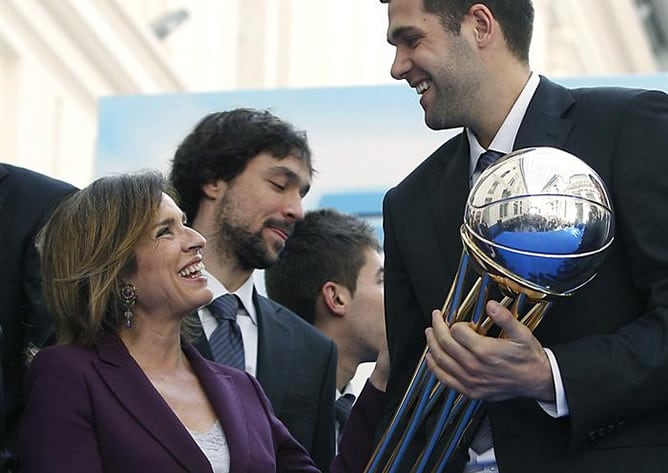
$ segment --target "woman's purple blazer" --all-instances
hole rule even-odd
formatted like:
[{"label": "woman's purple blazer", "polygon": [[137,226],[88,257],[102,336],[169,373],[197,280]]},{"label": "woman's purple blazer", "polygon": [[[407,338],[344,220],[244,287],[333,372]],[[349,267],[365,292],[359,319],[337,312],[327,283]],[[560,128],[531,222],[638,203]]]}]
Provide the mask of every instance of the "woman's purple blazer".
[{"label": "woman's purple blazer", "polygon": [[[183,425],[153,386],[119,339],[113,337],[88,349],[74,344],[43,348],[32,362],[27,379],[27,404],[21,424],[19,443],[19,459],[23,473],[61,472],[75,473],[181,472],[212,472],[209,462]],[[318,472],[304,449],[273,414],[270,404],[257,381],[247,373],[205,360],[193,347],[187,345],[184,350],[223,428],[229,447],[232,473],[297,472]],[[368,382],[350,418],[339,456],[333,461],[331,473],[361,472],[371,452],[374,431],[382,413],[383,395]]]}]

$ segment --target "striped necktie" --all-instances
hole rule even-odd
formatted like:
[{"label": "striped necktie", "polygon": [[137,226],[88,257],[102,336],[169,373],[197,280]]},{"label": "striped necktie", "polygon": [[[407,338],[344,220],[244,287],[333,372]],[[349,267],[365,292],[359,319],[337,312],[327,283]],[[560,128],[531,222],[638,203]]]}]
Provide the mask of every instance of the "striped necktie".
[{"label": "striped necktie", "polygon": [[474,436],[471,444],[471,448],[479,455],[485,452],[493,447],[493,441],[491,429],[488,416],[485,415],[480,424]]},{"label": "striped necktie", "polygon": [[495,162],[501,157],[504,156],[504,153],[498,151],[492,150],[487,150],[480,155],[476,164],[474,174],[478,175],[484,171],[488,167]]},{"label": "striped necktie", "polygon": [[[471,447],[476,453],[481,454],[485,452],[493,447],[493,441],[491,429],[488,416],[485,414],[472,440]],[[482,172],[504,155],[504,153],[494,150],[487,150],[480,155],[475,168],[474,175],[477,179]]]},{"label": "striped necktie", "polygon": [[216,362],[237,368],[243,370],[245,369],[245,362],[243,342],[240,328],[236,320],[240,302],[239,298],[235,295],[228,293],[213,300],[208,307],[212,314],[218,322],[218,325],[211,335],[209,341],[211,351]]},{"label": "striped necktie", "polygon": [[355,396],[351,393],[346,393],[338,398],[335,402],[334,407],[335,413],[335,417],[338,423],[339,427],[339,442],[346,423],[355,400]]}]

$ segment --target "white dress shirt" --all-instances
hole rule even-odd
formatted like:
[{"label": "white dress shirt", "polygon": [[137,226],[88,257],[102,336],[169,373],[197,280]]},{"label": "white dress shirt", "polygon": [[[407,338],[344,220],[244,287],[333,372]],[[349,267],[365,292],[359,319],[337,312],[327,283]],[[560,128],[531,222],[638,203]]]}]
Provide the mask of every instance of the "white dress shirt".
[{"label": "white dress shirt", "polygon": [[[256,377],[257,366],[258,344],[258,329],[256,309],[253,303],[254,282],[252,274],[238,290],[232,293],[238,296],[241,302],[237,316],[237,322],[241,330],[242,338],[244,347],[245,363],[245,371]],[[207,340],[209,340],[211,335],[217,326],[217,321],[205,305],[197,311]],[[208,285],[214,295],[214,299],[230,292],[226,289],[224,285],[208,272],[203,271],[208,280]]]}]

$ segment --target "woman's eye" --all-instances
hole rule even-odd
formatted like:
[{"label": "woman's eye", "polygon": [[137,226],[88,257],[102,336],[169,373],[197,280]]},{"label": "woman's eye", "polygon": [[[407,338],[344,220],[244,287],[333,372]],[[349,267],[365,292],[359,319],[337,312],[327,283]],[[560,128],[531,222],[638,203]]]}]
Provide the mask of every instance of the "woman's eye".
[{"label": "woman's eye", "polygon": [[166,235],[170,233],[171,233],[169,228],[167,227],[166,227],[159,230],[156,236],[159,237]]},{"label": "woman's eye", "polygon": [[280,190],[285,190],[285,186],[276,182],[272,181],[270,181],[271,184],[275,189]]}]

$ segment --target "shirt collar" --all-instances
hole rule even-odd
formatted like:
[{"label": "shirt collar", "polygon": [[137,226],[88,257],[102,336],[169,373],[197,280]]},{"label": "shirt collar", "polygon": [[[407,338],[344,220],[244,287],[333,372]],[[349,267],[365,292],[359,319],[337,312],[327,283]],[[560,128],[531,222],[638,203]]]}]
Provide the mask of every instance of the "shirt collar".
[{"label": "shirt collar", "polygon": [[[233,294],[237,295],[241,301],[243,307],[255,325],[257,325],[257,319],[255,307],[253,301],[254,286],[253,273],[251,273],[247,280],[240,286],[238,290],[233,292]],[[210,273],[205,270],[202,272],[207,278],[209,288],[212,290],[214,299],[230,292],[221,282]]]},{"label": "shirt collar", "polygon": [[[522,121],[540,81],[539,75],[531,73],[528,80],[492,141],[488,149],[494,150],[506,154],[512,151],[517,134]],[[486,150],[481,146],[472,130],[465,128],[467,136],[470,150],[470,170],[469,174],[472,174],[479,156]]]},{"label": "shirt collar", "polygon": [[337,400],[342,396],[346,394],[351,394],[356,397],[355,387],[352,382],[348,382],[344,387],[342,392],[337,389],[336,388],[336,393],[335,397]]}]

